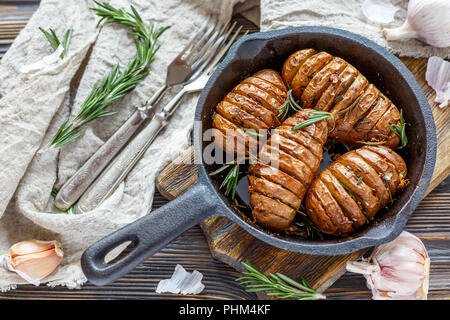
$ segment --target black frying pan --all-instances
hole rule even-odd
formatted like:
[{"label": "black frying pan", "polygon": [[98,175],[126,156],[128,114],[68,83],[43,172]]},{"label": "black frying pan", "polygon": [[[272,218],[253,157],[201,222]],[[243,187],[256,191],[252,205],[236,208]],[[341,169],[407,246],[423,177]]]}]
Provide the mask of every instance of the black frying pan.
[{"label": "black frying pan", "polygon": [[[406,120],[410,125],[407,129],[409,142],[405,150],[400,151],[407,163],[410,183],[391,207],[384,210],[377,215],[377,220],[349,238],[326,240],[307,240],[294,237],[275,235],[253,223],[249,217],[234,206],[232,202],[218,191],[218,183],[207,175],[217,167],[205,165],[202,160],[198,166],[199,172],[198,181],[194,187],[176,199],[95,243],[86,250],[82,257],[82,268],[87,278],[96,285],[103,285],[111,282],[131,270],[145,259],[155,253],[183,232],[210,216],[224,216],[230,219],[255,237],[271,245],[291,251],[320,255],[335,255],[351,253],[357,250],[387,242],[396,238],[403,229],[407,220],[423,197],[432,175],[436,156],[436,141],[435,126],[430,108],[419,86],[412,75],[399,59],[371,41],[355,34],[333,28],[315,27],[299,27],[248,35],[236,42],[204,88],[196,109],[193,140],[197,159],[202,159],[202,149],[211,142],[201,140],[203,132],[211,127],[211,120],[216,104],[237,84],[245,77],[263,68],[273,68],[280,71],[283,61],[294,51],[309,47],[341,57],[353,65],[393,101],[396,106],[403,108]],[[107,253],[121,244],[130,241],[134,244],[134,249],[120,260],[105,264],[104,258]]]}]

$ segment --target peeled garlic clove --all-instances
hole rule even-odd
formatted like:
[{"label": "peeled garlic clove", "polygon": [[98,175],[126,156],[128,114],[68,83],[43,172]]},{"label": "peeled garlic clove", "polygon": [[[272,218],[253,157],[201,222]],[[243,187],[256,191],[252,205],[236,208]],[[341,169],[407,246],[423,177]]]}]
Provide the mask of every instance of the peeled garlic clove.
[{"label": "peeled garlic clove", "polygon": [[347,270],[351,272],[363,274],[367,281],[367,285],[372,292],[372,298],[376,300],[383,299],[397,299],[408,300],[415,299],[426,300],[428,292],[430,260],[425,247],[420,239],[410,233],[403,231],[398,238],[389,243],[377,246],[367,260],[351,262],[347,262]]},{"label": "peeled garlic clove", "polygon": [[380,23],[385,24],[392,22],[394,19],[395,14],[399,8],[391,4],[390,0],[365,0],[363,3],[361,8],[363,13],[369,20]]},{"label": "peeled garlic clove", "polygon": [[52,273],[60,263],[63,257],[63,251],[61,245],[58,241],[49,241],[27,240],[14,244],[9,250],[9,261],[8,265],[9,269],[15,272],[27,281],[39,286],[40,280]]},{"label": "peeled garlic clove", "polygon": [[383,30],[383,36],[388,40],[396,40],[412,38],[416,38],[430,45],[437,47],[446,47],[450,46],[450,0],[410,0],[408,7],[407,19],[403,25],[398,28]]},{"label": "peeled garlic clove", "polygon": [[439,103],[441,108],[447,106],[450,102],[450,62],[446,61],[439,57],[433,56],[428,59],[427,68],[425,77],[428,84],[436,91],[436,95],[435,102]]}]

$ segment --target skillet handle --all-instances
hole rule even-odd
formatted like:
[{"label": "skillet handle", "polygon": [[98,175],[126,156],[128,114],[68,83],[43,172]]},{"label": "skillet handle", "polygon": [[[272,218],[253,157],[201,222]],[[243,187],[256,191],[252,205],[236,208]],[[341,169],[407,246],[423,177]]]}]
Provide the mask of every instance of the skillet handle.
[{"label": "skillet handle", "polygon": [[[198,183],[185,193],[165,205],[98,241],[85,250],[81,258],[81,264],[84,274],[91,283],[99,286],[108,284],[135,268],[136,266],[168,244],[172,240],[185,231],[206,218],[215,214],[217,204],[216,195],[204,185]],[[124,258],[105,264],[105,257],[108,252],[127,241],[132,241],[136,245]]]}]

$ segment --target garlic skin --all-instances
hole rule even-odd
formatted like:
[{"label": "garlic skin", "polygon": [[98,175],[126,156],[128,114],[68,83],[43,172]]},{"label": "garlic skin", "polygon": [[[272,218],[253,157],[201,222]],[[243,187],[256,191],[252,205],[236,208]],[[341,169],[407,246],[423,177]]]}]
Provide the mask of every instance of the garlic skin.
[{"label": "garlic skin", "polygon": [[385,24],[392,22],[394,19],[395,14],[399,8],[395,6],[388,0],[365,0],[362,5],[361,9],[365,17],[370,20],[378,23]]},{"label": "garlic skin", "polygon": [[383,36],[388,40],[396,40],[412,38],[416,38],[432,46],[442,48],[450,46],[450,0],[410,0],[408,6],[407,18],[404,24],[398,28],[390,29],[382,29]]},{"label": "garlic skin", "polygon": [[60,56],[64,49],[62,45],[59,45],[55,51],[51,54],[42,58],[42,59],[36,62],[29,65],[22,66],[19,70],[19,72],[24,73],[28,73],[39,70],[51,65],[60,60]]},{"label": "garlic skin", "polygon": [[450,62],[446,61],[439,57],[433,56],[428,59],[427,68],[425,76],[427,82],[436,92],[435,102],[439,103],[439,107],[443,108],[450,103]]},{"label": "garlic skin", "polygon": [[426,249],[421,240],[409,232],[403,231],[398,238],[389,243],[380,245],[376,247],[368,259],[357,261],[347,263],[347,271],[363,274],[367,281],[367,285],[372,292],[372,298],[375,300],[426,300],[428,292],[430,260]]},{"label": "garlic skin", "polygon": [[60,263],[63,258],[63,251],[60,243],[56,240],[52,241],[26,240],[15,244],[8,250],[8,268],[16,273],[28,282],[37,286],[40,284],[40,280],[52,273]]}]

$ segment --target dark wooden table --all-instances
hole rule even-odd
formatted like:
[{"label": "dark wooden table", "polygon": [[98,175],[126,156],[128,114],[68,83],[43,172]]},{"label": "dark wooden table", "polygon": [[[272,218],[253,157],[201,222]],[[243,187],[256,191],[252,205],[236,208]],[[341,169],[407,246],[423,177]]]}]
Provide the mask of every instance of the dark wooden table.
[{"label": "dark wooden table", "polygon": [[[127,275],[108,286],[97,287],[87,282],[80,290],[70,290],[64,287],[51,288],[44,286],[21,285],[16,289],[0,295],[4,299],[168,299],[255,299],[256,295],[248,293],[233,280],[239,275],[234,269],[214,259],[211,255],[205,238],[199,226],[195,226],[183,234],[154,256],[148,259]],[[406,230],[420,236],[427,248],[431,258],[430,299],[450,299],[450,177],[448,177],[423,200],[409,221]],[[39,1],[0,1],[0,57],[4,54],[15,37],[25,25],[31,15],[39,5]],[[170,277],[177,263],[182,264],[189,272],[195,269],[203,273],[206,288],[199,296],[184,296],[169,294],[156,294],[155,289],[160,280]],[[325,292],[329,299],[370,299],[371,295],[361,275],[346,273]],[[156,191],[152,208],[157,208],[165,204],[167,200]],[[234,18],[251,30],[255,30],[256,26],[236,15]],[[449,174],[444,172],[445,177]]]}]

